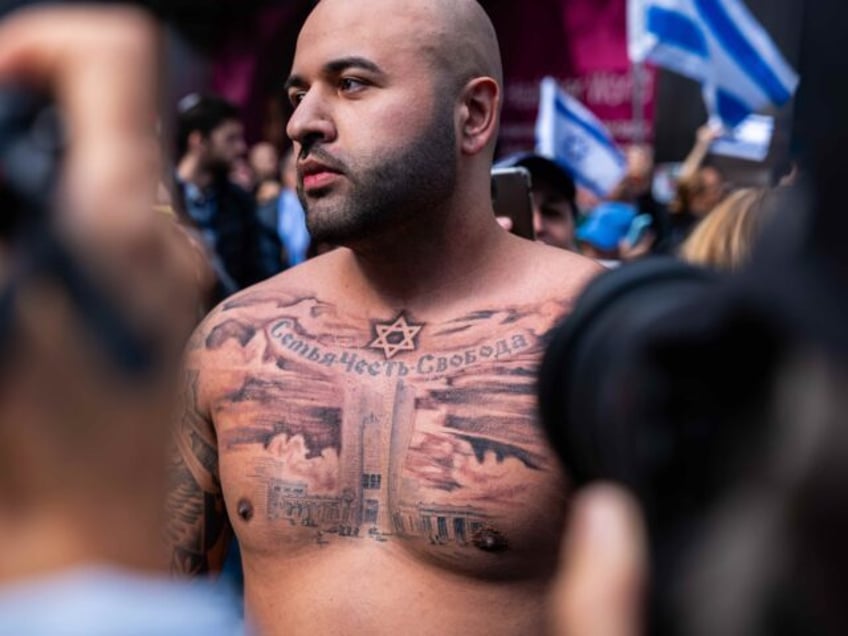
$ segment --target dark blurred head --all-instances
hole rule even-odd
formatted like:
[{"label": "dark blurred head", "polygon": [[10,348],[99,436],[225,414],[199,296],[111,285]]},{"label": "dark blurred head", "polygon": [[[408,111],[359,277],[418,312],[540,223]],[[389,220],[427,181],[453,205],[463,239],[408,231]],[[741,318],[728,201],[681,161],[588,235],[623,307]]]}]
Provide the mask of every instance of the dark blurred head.
[{"label": "dark blurred head", "polygon": [[611,198],[626,201],[632,201],[649,193],[652,188],[654,167],[652,151],[649,147],[642,145],[633,145],[626,150],[627,165],[627,171],[617,191]]},{"label": "dark blurred head", "polygon": [[235,105],[219,97],[190,95],[182,100],[177,119],[177,157],[181,159],[189,155],[194,155],[203,168],[224,174],[230,171],[237,159],[245,155],[247,148],[244,138],[244,129],[240,119],[240,112]]}]

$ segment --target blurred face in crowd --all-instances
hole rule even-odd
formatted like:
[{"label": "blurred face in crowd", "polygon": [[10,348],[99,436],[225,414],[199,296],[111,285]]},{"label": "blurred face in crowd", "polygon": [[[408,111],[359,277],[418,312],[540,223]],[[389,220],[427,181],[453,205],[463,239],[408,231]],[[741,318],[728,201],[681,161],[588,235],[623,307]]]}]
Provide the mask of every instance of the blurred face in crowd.
[{"label": "blurred face in crowd", "polygon": [[544,180],[534,178],[532,191],[534,228],[537,240],[552,246],[568,249],[575,249],[575,234],[574,211],[570,202],[564,194]]},{"label": "blurred face in crowd", "polygon": [[204,164],[210,169],[217,172],[228,172],[234,168],[238,159],[243,158],[247,150],[247,146],[244,137],[244,126],[237,120],[227,120],[212,130],[205,142]]},{"label": "blurred face in crowd", "polygon": [[385,21],[385,11],[377,10],[378,0],[368,12],[349,0],[327,0],[318,5],[301,31],[287,91],[295,109],[287,128],[298,162],[298,191],[306,211],[309,230],[315,240],[345,245],[379,233],[399,222],[412,223],[452,195],[456,179],[457,155],[452,94],[445,81],[440,82],[425,46],[427,36],[422,35],[421,7],[392,8],[392,20]]},{"label": "blurred face in crowd", "polygon": [[624,194],[626,198],[636,198],[650,191],[652,183],[653,165],[653,160],[650,150],[643,146],[634,145],[628,148],[626,155],[627,161],[627,171],[623,182]]},{"label": "blurred face in crowd", "polygon": [[698,176],[699,182],[697,187],[692,196],[691,203],[691,211],[697,215],[702,216],[707,214],[722,201],[726,192],[725,182],[720,172],[714,168],[708,166],[700,169]]},{"label": "blurred face in crowd", "polygon": [[277,151],[273,144],[266,142],[262,142],[253,146],[250,152],[250,164],[258,180],[262,181],[267,180],[279,180],[278,172],[279,158]]}]

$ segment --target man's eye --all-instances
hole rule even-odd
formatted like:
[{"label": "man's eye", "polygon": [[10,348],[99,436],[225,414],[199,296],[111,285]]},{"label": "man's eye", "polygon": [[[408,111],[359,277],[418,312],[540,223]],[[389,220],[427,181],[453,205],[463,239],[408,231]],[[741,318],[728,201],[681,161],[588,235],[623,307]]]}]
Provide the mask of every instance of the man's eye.
[{"label": "man's eye", "polygon": [[352,78],[342,78],[339,82],[339,88],[342,92],[346,92],[357,91],[365,88],[366,84],[362,81],[358,79]]},{"label": "man's eye", "polygon": [[289,92],[289,101],[293,107],[297,107],[302,100],[305,96],[306,92],[301,90],[296,91]]}]

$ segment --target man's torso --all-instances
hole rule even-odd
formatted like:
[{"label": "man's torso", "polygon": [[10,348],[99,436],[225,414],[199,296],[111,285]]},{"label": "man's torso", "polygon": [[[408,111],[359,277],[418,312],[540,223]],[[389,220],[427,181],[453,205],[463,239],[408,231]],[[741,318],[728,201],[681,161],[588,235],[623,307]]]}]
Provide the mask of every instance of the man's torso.
[{"label": "man's torso", "polygon": [[[571,297],[517,292],[515,302],[470,301],[452,316],[431,320],[402,311],[375,312],[337,304],[301,283],[281,286],[279,278],[226,302],[196,342],[204,363],[196,382],[199,400],[212,419],[217,436],[221,482],[227,510],[243,552],[248,607],[260,625],[298,627],[306,616],[318,616],[345,634],[342,607],[362,628],[430,633],[442,618],[453,628],[467,618],[464,629],[512,632],[535,624],[543,588],[554,566],[566,501],[565,480],[536,422],[535,375],[548,331],[567,310]],[[444,614],[423,622],[408,603],[438,603]],[[499,620],[495,617],[509,605],[513,607]]]}]

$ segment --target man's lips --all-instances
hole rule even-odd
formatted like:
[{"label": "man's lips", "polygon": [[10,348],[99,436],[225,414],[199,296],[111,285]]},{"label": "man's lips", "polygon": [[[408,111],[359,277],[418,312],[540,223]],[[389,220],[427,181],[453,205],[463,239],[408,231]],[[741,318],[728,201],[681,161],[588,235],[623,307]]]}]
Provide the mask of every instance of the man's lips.
[{"label": "man's lips", "polygon": [[326,187],[341,175],[340,171],[328,165],[312,160],[299,164],[298,169],[303,187],[304,191],[314,190]]},{"label": "man's lips", "polygon": [[340,176],[338,172],[325,171],[303,176],[302,180],[304,190],[307,191],[323,188],[327,186]]}]

